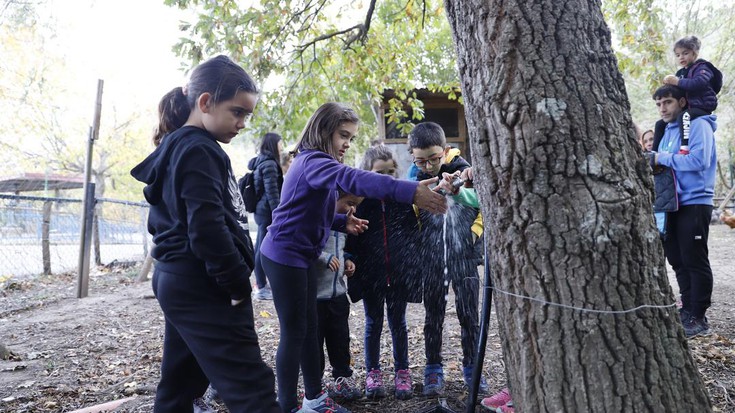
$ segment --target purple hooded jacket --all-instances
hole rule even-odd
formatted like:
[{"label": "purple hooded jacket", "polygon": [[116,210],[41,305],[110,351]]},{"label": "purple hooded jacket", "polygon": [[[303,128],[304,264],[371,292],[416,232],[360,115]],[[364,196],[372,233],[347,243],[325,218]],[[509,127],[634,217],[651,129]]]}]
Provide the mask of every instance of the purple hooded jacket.
[{"label": "purple hooded jacket", "polygon": [[316,150],[304,150],[296,156],[285,177],[281,195],[281,203],[273,212],[272,223],[268,228],[268,232],[261,246],[260,252],[273,261],[283,265],[306,268],[319,256],[330,235],[330,229],[345,231],[345,215],[335,215],[338,188],[350,194],[411,204],[418,182],[398,180],[388,176],[349,167],[338,162],[329,154]]}]

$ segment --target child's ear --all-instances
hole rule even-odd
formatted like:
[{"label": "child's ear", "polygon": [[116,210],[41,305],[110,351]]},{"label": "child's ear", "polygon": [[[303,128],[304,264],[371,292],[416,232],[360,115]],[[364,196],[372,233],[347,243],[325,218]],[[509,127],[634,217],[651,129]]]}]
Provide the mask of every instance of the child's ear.
[{"label": "child's ear", "polygon": [[206,92],[201,94],[197,100],[197,106],[202,113],[208,113],[211,108],[212,108],[211,101],[212,96],[210,93]]}]

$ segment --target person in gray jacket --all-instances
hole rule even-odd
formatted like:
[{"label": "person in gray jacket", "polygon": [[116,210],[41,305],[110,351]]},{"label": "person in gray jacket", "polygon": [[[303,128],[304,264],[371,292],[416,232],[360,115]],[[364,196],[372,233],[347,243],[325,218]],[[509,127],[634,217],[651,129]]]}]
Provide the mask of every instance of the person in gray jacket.
[{"label": "person in gray jacket", "polygon": [[[317,300],[318,334],[322,375],[325,368],[325,359],[324,348],[325,342],[332,371],[333,382],[328,386],[329,397],[334,399],[353,400],[361,397],[362,393],[351,378],[353,373],[351,366],[351,354],[349,346],[349,311],[350,303],[347,297],[347,290],[345,278],[354,275],[355,266],[349,255],[344,253],[344,249],[347,234],[333,230],[325,247],[319,258],[319,266],[321,270],[317,276]],[[338,213],[352,214],[363,198],[340,191],[336,208]]]}]

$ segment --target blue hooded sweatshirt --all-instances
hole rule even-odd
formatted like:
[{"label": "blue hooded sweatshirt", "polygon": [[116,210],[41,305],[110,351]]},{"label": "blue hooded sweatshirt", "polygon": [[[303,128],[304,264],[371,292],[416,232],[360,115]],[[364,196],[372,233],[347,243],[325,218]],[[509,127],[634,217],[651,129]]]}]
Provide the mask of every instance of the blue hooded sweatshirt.
[{"label": "blue hooded sweatshirt", "polygon": [[272,215],[272,223],[268,228],[268,232],[261,246],[260,252],[273,261],[280,264],[300,268],[308,268],[311,263],[319,257],[330,235],[330,229],[345,232],[345,215],[335,214],[338,188],[350,194],[381,199],[386,199],[411,204],[418,182],[397,180],[389,176],[361,170],[341,164],[328,154],[317,150],[303,150],[294,159],[285,177],[281,195],[281,202]]},{"label": "blue hooded sweatshirt", "polygon": [[680,142],[680,129],[677,121],[670,122],[667,126],[659,147],[657,158],[658,164],[669,167],[675,171],[679,204],[683,206],[690,205],[713,205],[714,188],[716,173],[716,148],[714,134],[716,127],[716,115],[707,115],[695,119],[690,123],[689,154],[679,154]]}]

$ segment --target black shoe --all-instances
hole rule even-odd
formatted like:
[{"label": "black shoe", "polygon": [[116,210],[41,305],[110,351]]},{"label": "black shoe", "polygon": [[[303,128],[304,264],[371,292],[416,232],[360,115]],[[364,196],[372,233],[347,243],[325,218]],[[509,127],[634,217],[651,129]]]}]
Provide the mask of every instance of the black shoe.
[{"label": "black shoe", "polygon": [[684,330],[687,338],[693,338],[699,336],[706,336],[710,334],[709,324],[706,317],[698,318],[694,316],[690,315],[688,319],[683,322]]}]

